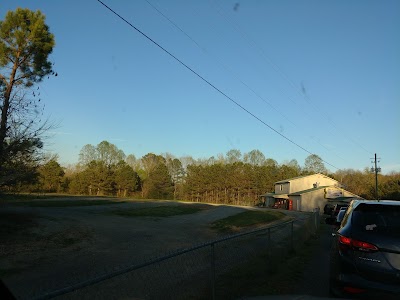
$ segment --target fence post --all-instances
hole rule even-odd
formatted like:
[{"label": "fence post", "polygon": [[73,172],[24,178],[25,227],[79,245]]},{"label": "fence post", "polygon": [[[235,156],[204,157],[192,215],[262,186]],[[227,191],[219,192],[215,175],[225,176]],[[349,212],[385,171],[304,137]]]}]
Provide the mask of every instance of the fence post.
[{"label": "fence post", "polygon": [[210,276],[211,284],[211,299],[215,300],[215,251],[214,247],[215,243],[212,243],[211,246],[211,272]]}]

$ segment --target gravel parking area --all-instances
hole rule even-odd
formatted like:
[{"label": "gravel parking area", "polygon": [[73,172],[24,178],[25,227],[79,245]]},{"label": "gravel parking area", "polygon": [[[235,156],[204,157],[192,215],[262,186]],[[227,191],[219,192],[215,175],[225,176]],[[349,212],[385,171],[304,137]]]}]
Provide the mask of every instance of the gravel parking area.
[{"label": "gravel parking area", "polygon": [[[111,210],[182,204],[174,201],[129,201],[121,204],[74,207],[47,207],[3,206],[1,210],[1,214],[28,215],[32,226],[30,230],[21,232],[19,238],[8,240],[0,247],[0,275],[15,295],[22,299],[30,299],[47,293],[112,271],[118,268],[136,264],[178,249],[186,248],[219,238],[223,235],[209,228],[209,224],[216,220],[254,208],[190,203],[190,205],[200,205],[203,209],[196,213],[165,218],[145,217],[125,217],[111,214]],[[293,212],[287,212],[301,219],[304,214]]]}]

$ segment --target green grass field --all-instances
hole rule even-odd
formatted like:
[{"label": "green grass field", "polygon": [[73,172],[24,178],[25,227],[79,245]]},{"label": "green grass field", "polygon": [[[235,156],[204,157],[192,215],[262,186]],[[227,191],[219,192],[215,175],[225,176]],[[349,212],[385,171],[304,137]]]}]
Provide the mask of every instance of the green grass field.
[{"label": "green grass field", "polygon": [[125,201],[100,200],[99,200],[37,200],[33,201],[27,201],[13,202],[12,205],[16,206],[39,207],[71,207],[84,206],[107,205],[113,205],[118,204],[125,203]]},{"label": "green grass field", "polygon": [[254,226],[262,224],[266,224],[285,217],[285,214],[280,212],[270,211],[247,211],[222,219],[218,220],[212,224],[212,228],[222,232],[229,231],[235,231],[242,228]]}]

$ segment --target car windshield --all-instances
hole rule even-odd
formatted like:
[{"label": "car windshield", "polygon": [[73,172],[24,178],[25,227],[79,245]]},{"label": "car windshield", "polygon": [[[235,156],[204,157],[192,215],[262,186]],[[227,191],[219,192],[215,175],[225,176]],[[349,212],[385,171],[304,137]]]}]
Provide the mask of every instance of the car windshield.
[{"label": "car windshield", "polygon": [[352,224],[357,228],[364,231],[378,232],[393,232],[400,233],[400,206],[396,205],[379,205],[361,204],[353,213],[352,220]]}]

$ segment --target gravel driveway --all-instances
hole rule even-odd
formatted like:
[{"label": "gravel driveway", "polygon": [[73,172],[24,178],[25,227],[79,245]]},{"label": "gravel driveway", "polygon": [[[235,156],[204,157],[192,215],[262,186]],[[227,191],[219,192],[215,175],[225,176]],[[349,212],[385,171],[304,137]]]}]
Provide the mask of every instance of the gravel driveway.
[{"label": "gravel driveway", "polygon": [[[130,201],[122,204],[79,207],[65,207],[61,208],[41,207],[22,207],[12,206],[2,207],[2,213],[30,214],[34,216],[35,223],[25,241],[3,245],[0,249],[0,267],[3,279],[17,297],[21,299],[30,299],[83,281],[112,271],[118,268],[137,264],[154,257],[179,249],[185,248],[219,238],[222,234],[209,228],[209,224],[214,221],[250,209],[256,208],[201,204],[191,203],[206,208],[197,213],[166,218],[144,217],[133,218],[109,214],[113,210],[165,205],[180,205],[180,203],[169,201]],[[288,212],[300,219],[308,217],[300,213]]]}]

